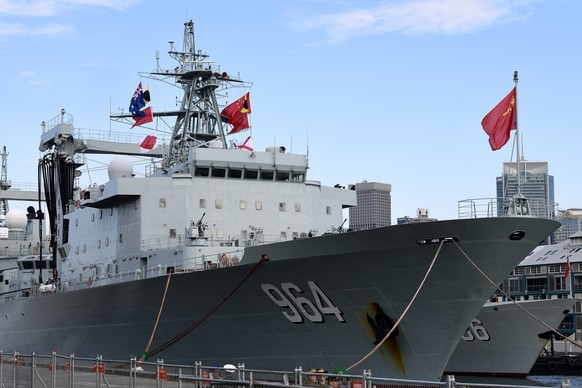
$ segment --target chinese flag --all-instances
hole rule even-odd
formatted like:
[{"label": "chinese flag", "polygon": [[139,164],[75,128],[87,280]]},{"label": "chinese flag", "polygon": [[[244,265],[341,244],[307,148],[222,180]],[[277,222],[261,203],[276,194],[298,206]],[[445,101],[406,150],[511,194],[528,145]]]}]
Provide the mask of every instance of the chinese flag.
[{"label": "chinese flag", "polygon": [[247,92],[246,94],[234,102],[227,106],[222,110],[221,114],[227,118],[227,122],[232,125],[232,130],[227,134],[231,134],[239,132],[245,129],[249,128],[248,116],[251,112],[250,93]]},{"label": "chinese flag", "polygon": [[517,128],[516,95],[516,87],[514,87],[510,93],[484,117],[481,124],[484,130],[489,136],[489,142],[492,150],[497,150],[504,146],[508,141],[510,137],[510,131]]}]

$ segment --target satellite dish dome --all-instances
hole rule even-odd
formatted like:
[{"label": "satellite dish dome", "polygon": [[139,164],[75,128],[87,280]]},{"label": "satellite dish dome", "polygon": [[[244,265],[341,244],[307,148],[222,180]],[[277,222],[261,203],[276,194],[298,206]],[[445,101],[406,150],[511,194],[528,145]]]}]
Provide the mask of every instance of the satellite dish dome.
[{"label": "satellite dish dome", "polygon": [[109,179],[112,180],[125,177],[128,178],[133,176],[133,168],[131,164],[127,159],[123,158],[115,158],[109,163],[108,167],[108,171]]},{"label": "satellite dish dome", "polygon": [[234,365],[230,364],[227,364],[223,366],[224,370],[229,373],[232,373],[236,371],[236,367]]},{"label": "satellite dish dome", "polygon": [[26,214],[24,210],[18,209],[14,209],[9,211],[6,215],[5,220],[5,224],[7,228],[15,230],[25,230],[27,223],[27,218]]}]

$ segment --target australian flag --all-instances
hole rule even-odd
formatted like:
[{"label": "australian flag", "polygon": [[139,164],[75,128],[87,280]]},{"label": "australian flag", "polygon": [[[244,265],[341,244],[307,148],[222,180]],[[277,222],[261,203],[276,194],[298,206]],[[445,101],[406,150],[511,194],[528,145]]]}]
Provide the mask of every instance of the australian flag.
[{"label": "australian flag", "polygon": [[135,122],[132,127],[137,126],[148,123],[153,121],[153,115],[150,107],[145,107],[150,100],[149,90],[143,91],[142,87],[142,83],[140,82],[133,95],[131,99],[130,104],[129,110]]}]

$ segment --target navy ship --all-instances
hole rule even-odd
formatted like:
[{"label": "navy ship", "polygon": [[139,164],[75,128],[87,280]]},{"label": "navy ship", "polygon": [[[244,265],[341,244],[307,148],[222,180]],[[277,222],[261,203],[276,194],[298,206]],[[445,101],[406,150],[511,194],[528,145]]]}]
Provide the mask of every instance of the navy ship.
[{"label": "navy ship", "polygon": [[[248,115],[252,112],[248,83],[222,70],[194,45],[194,22],[185,22],[183,49],[178,51],[171,40],[169,54],[178,64],[140,76],[178,88],[184,97],[175,111],[159,112],[149,106],[147,88],[138,87],[132,99],[130,114],[111,114],[113,125],[146,129],[154,122],[158,131],[139,142],[123,141],[111,131],[91,131],[74,128],[72,116],[65,111],[42,124],[40,166],[48,217],[31,207],[25,221],[50,230],[51,240],[27,266],[33,270],[21,271],[0,305],[0,350],[7,351],[72,354],[78,357],[161,359],[172,363],[217,365],[243,363],[250,368],[288,370],[298,366],[368,370],[375,376],[424,380],[439,380],[458,340],[494,289],[517,264],[560,225],[555,221],[530,217],[495,217],[451,220],[346,232],[342,210],[357,205],[355,191],[341,187],[329,187],[308,178],[308,155],[288,152],[285,146],[267,147],[263,152],[229,140],[229,135],[248,129]],[[84,188],[76,184],[85,154],[110,154],[109,181]],[[143,174],[136,174],[126,156],[145,155],[150,163]],[[157,144],[156,134],[169,133],[168,143]],[[236,100],[226,101],[227,89]]]},{"label": "navy ship", "polygon": [[555,298],[521,301],[491,301],[486,303],[463,334],[445,369],[446,373],[454,375],[526,377],[549,340],[551,331],[557,331],[558,327],[568,313],[572,311],[576,300],[572,298]]}]

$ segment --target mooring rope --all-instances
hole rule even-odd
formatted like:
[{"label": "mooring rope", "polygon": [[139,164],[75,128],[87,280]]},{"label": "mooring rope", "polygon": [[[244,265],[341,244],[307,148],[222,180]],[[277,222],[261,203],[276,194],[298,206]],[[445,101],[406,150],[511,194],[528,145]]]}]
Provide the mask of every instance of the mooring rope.
[{"label": "mooring rope", "polygon": [[145,349],[145,353],[146,355],[149,351],[149,347],[150,348],[158,325],[165,302],[167,293],[169,286],[171,278],[171,275],[173,271],[169,270],[171,271],[168,271],[168,275],[166,284],[163,296],[155,323],[148,343]]},{"label": "mooring rope", "polygon": [[144,352],[140,357],[140,361],[144,361],[150,357],[168,348],[183,338],[199,326],[223,305],[244,283],[259,267],[264,262],[269,261],[269,257],[263,254],[261,258],[249,272],[227,295],[198,320],[183,331],[174,337],[150,352],[151,353]]},{"label": "mooring rope", "polygon": [[[513,303],[519,308],[526,313],[535,320],[547,328],[552,332],[560,337],[564,340],[582,349],[582,345],[579,344],[569,339],[561,333],[546,323],[541,320],[512,298],[503,290],[488,277],[469,257],[459,245],[455,240],[455,243],[458,248],[465,257],[486,280],[494,286],[496,290],[502,293],[507,299]],[[573,301],[574,304],[574,298]]]},{"label": "mooring rope", "polygon": [[444,244],[447,239],[443,239],[440,243],[438,248],[429,266],[427,271],[422,280],[418,288],[411,299],[409,303],[399,318],[390,330],[378,344],[366,355],[358,361],[351,366],[345,369],[348,371],[359,365],[375,353],[390,336],[399,325],[400,323],[406,315],[426,281],[439,255]]}]

